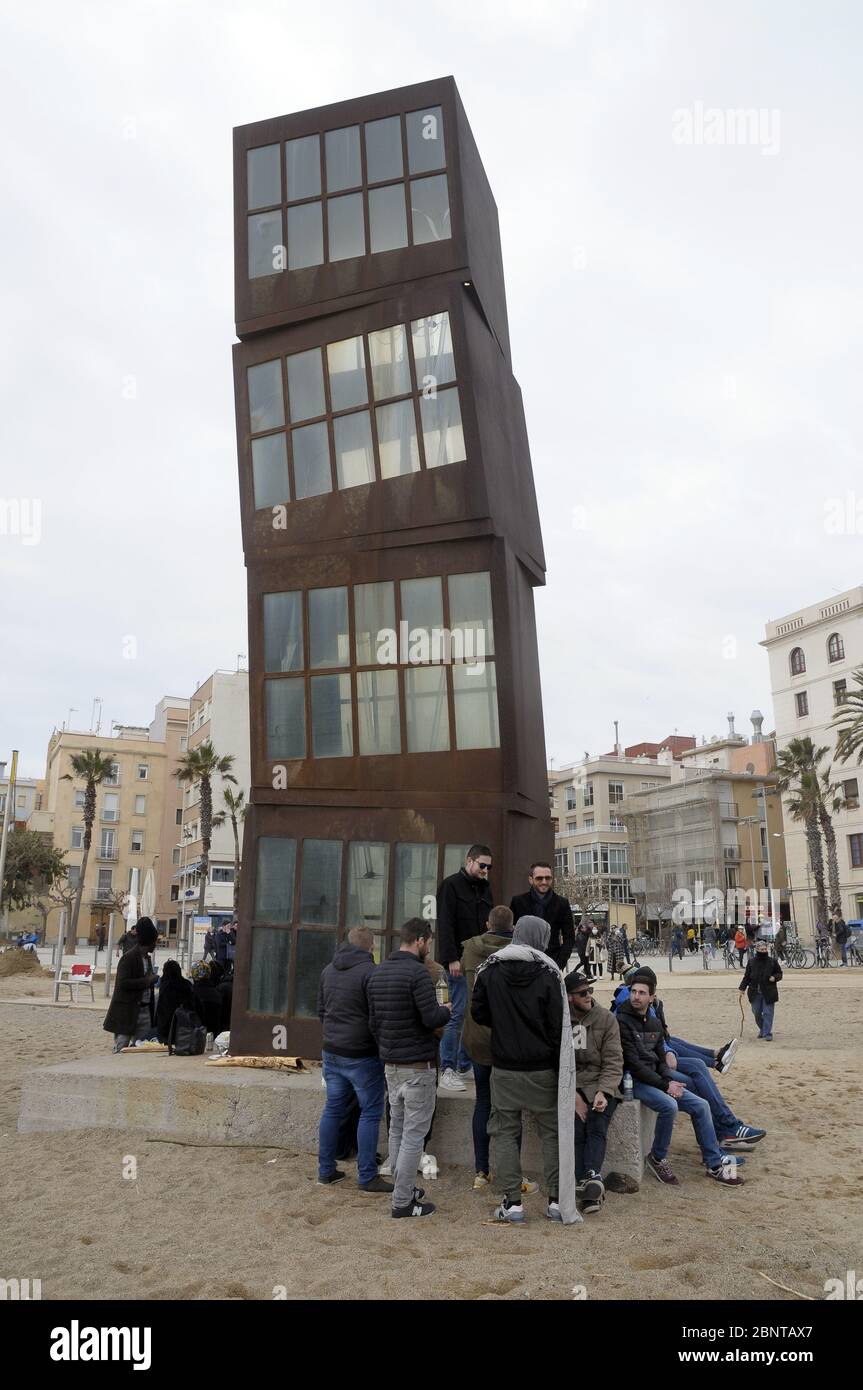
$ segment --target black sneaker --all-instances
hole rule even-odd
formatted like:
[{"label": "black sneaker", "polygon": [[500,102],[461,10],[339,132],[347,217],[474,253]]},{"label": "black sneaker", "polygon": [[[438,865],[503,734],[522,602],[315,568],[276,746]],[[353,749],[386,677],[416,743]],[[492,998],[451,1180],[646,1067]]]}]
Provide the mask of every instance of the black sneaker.
[{"label": "black sneaker", "polygon": [[657,1160],[651,1152],[647,1157],[645,1161],[647,1167],[660,1182],[666,1185],[672,1185],[676,1186],[680,1185],[678,1178],[675,1176],[666,1160]]},{"label": "black sneaker", "polygon": [[605,1197],[594,1200],[586,1200],[582,1205],[581,1211],[583,1215],[597,1214],[601,1211]]},{"label": "black sneaker", "polygon": [[342,1171],[337,1169],[333,1173],[323,1177],[319,1176],[317,1179],[317,1185],[326,1186],[334,1184],[345,1177],[347,1175]]},{"label": "black sneaker", "polygon": [[399,1208],[392,1208],[392,1218],[421,1217],[431,1215],[436,1211],[435,1205],[431,1203],[424,1203],[413,1199],[406,1206]]},{"label": "black sneaker", "polygon": [[359,1183],[358,1187],[361,1192],[372,1194],[391,1194],[394,1190],[394,1184],[388,1182],[378,1175],[367,1183]]},{"label": "black sneaker", "polygon": [[601,1178],[591,1171],[584,1182],[581,1195],[586,1204],[593,1204],[593,1209],[598,1210],[601,1205],[605,1195],[605,1187]]}]

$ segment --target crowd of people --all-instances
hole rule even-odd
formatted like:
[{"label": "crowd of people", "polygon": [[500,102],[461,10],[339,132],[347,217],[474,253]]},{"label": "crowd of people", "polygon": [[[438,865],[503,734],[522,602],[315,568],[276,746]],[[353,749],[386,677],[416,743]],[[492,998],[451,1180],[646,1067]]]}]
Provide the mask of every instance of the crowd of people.
[{"label": "crowd of people", "polygon": [[[436,1210],[416,1181],[431,1134],[438,1090],[464,1090],[469,1070],[476,1086],[472,1129],[477,1192],[491,1187],[490,1139],[495,1139],[497,1221],[519,1224],[525,1221],[524,1198],[538,1188],[523,1172],[521,1149],[524,1115],[532,1115],[540,1139],[547,1218],[567,1224],[602,1210],[606,1192],[603,1175],[609,1126],[619,1103],[635,1098],[658,1116],[646,1169],[664,1185],[680,1185],[668,1159],[676,1114],[689,1114],[708,1179],[727,1189],[743,1186],[740,1168],[765,1136],[765,1128],[742,1121],[730,1108],[716,1079],[730,1070],[737,1046],[736,1038],[714,1050],[671,1034],[653,970],[626,962],[625,937],[609,937],[609,967],[625,974],[608,1009],[595,1000],[589,941],[594,925],[576,933],[569,904],[554,891],[550,865],[531,864],[528,892],[495,906],[488,879],[494,862],[489,847],[476,843],[458,872],[446,878],[437,891],[436,962],[430,959],[433,925],[417,917],[401,925],[397,949],[377,966],[373,960],[371,932],[355,927],[322,973],[317,1004],[323,1032],[323,1076],[328,1091],[320,1126],[318,1182],[328,1187],[346,1176],[337,1159],[351,1107],[357,1107],[358,1189],[390,1197],[393,1218],[427,1217]],[[770,1041],[781,968],[762,941],[739,986],[747,992],[762,1039]],[[386,1163],[378,1163],[378,1132],[385,1111],[389,1127]],[[580,968],[565,975],[571,954],[578,954]]]}]

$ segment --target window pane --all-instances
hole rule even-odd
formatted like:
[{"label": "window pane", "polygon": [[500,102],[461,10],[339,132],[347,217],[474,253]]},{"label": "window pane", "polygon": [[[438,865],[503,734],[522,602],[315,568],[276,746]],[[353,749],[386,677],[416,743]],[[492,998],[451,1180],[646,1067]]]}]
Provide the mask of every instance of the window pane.
[{"label": "window pane", "polygon": [[401,753],[401,741],[399,711],[398,680],[396,670],[359,672],[357,678],[357,697],[360,751],[361,755],[396,754]]},{"label": "window pane", "polygon": [[[450,610],[450,626],[453,634],[460,632],[465,634],[463,652],[466,659],[494,655],[494,645],[490,577],[488,571],[470,574],[452,575],[448,578]],[[458,652],[458,646],[453,642],[454,657]]]},{"label": "window pane", "polygon": [[421,388],[431,384],[440,385],[454,381],[456,376],[449,313],[445,312],[411,322],[413,348],[418,383]]},{"label": "window pane", "polygon": [[396,844],[395,849],[395,878],[393,908],[393,929],[398,930],[404,922],[414,917],[425,917],[425,905],[424,899],[435,894],[437,883],[437,867],[438,853],[436,844]]},{"label": "window pane", "polygon": [[396,636],[394,584],[389,581],[359,585],[353,589],[354,603],[356,657],[357,665],[370,665],[378,662],[378,649],[382,633],[392,633]]},{"label": "window pane", "polygon": [[403,173],[403,162],[400,117],[394,116],[366,123],[365,128],[367,175],[368,183],[374,183],[401,177]]},{"label": "window pane", "polygon": [[499,747],[499,737],[495,666],[494,661],[480,664],[453,664],[453,675],[456,730],[456,744],[459,749]]},{"label": "window pane", "polygon": [[281,433],[253,440],[251,445],[255,509],[259,509],[288,502],[290,498],[285,434]]},{"label": "window pane", "polygon": [[281,186],[280,149],[278,144],[247,150],[247,175],[248,209],[252,209],[270,206],[281,203]]},{"label": "window pane", "polygon": [[250,429],[253,434],[285,425],[281,367],[280,359],[249,368],[247,373],[250,421]]},{"label": "window pane", "polygon": [[372,372],[373,392],[376,400],[407,394],[412,390],[407,351],[407,336],[403,324],[369,334],[368,341]]},{"label": "window pane", "polygon": [[426,463],[428,469],[466,460],[466,456],[458,392],[458,388],[449,388],[432,396],[421,396],[421,413]]},{"label": "window pane", "polygon": [[300,922],[306,924],[337,925],[339,911],[342,841],[326,839],[305,839],[302,850]]},{"label": "window pane", "polygon": [[471,846],[467,844],[462,845],[446,844],[444,851],[444,858],[443,877],[445,878],[457,872],[465,863],[468,850]]},{"label": "window pane", "polygon": [[327,192],[356,187],[362,183],[359,134],[359,126],[354,126],[326,132],[325,138],[327,179]]},{"label": "window pane", "polygon": [[319,983],[322,970],[332,960],[337,942],[336,932],[301,930],[297,938],[297,959],[293,1016],[317,1019],[317,1000]]},{"label": "window pane", "polygon": [[409,399],[378,407],[376,413],[382,478],[389,478],[418,471],[420,466],[413,399]]},{"label": "window pane", "polygon": [[315,202],[288,208],[288,269],[297,269],[323,263],[323,242],[321,202]]},{"label": "window pane", "polygon": [[407,738],[409,752],[447,751],[450,747],[445,667],[441,666],[407,667],[405,673]]},{"label": "window pane", "polygon": [[450,215],[446,175],[441,175],[410,182],[413,237],[414,244],[422,244],[447,239],[451,236]]},{"label": "window pane", "polygon": [[303,669],[302,595],[298,592],[266,593],[263,600],[265,667],[266,672],[289,672]]},{"label": "window pane", "polygon": [[408,113],[406,121],[409,168],[412,174],[421,173],[443,168],[446,162],[442,112],[440,107],[431,107],[420,111]]},{"label": "window pane", "polygon": [[280,680],[265,680],[267,759],[300,759],[306,757],[304,678],[293,678]]},{"label": "window pane", "polygon": [[352,842],[349,847],[347,901],[345,924],[346,931],[358,926],[364,926],[374,931],[383,931],[386,927],[386,913],[389,849],[388,844],[376,842]]},{"label": "window pane", "polygon": [[438,576],[429,578],[401,581],[402,618],[408,622],[408,631],[415,628],[421,628],[429,632],[433,627],[443,627],[443,609],[441,580]]},{"label": "window pane", "polygon": [[345,666],[350,665],[349,632],[347,597],[347,589],[343,587],[309,590],[310,664],[312,669],[334,666]]},{"label": "window pane", "polygon": [[312,678],[312,739],[313,757],[332,757],[351,756],[353,752],[352,733],[351,686],[350,675],[336,676],[318,676]]},{"label": "window pane", "polygon": [[375,482],[374,459],[369,414],[367,410],[334,419],[334,437],[338,486],[342,489]]},{"label": "window pane", "polygon": [[311,135],[287,141],[285,146],[286,154],[287,201],[317,196],[321,192],[319,135]]},{"label": "window pane", "polygon": [[290,838],[278,837],[260,837],[257,847],[257,873],[254,918],[258,922],[287,923],[292,920],[293,910],[294,875],[296,856],[296,841]]},{"label": "window pane", "polygon": [[287,1012],[288,988],[292,935],[291,931],[281,931],[263,927],[253,928],[248,1005],[249,1011],[283,1016]]},{"label": "window pane", "polygon": [[408,243],[404,184],[401,183],[369,191],[369,202],[370,236],[372,253],[376,253],[406,247]]},{"label": "window pane", "polygon": [[294,456],[294,478],[297,500],[332,492],[332,484],[327,427],[325,422],[292,430],[292,444]]},{"label": "window pane", "polygon": [[356,337],[329,344],[327,348],[327,353],[332,409],[338,411],[367,403],[367,385],[365,369],[365,355],[362,337]]},{"label": "window pane", "polygon": [[366,255],[362,194],[358,193],[328,200],[329,258],[331,262]]},{"label": "window pane", "polygon": [[291,420],[295,423],[325,414],[325,404],[321,350],[315,348],[308,351],[291,355],[287,359],[289,401]]},{"label": "window pane", "polygon": [[281,210],[276,211],[256,215],[248,217],[248,270],[249,278],[257,278],[277,273],[273,264],[277,249],[282,243],[282,221]]}]

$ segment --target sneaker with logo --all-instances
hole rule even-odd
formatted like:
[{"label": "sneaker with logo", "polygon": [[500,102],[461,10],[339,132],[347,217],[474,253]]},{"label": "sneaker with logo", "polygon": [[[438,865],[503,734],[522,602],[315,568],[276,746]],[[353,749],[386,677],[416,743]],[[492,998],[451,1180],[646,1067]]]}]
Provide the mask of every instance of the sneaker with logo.
[{"label": "sneaker with logo", "polygon": [[666,1185],[672,1185],[676,1186],[680,1185],[679,1180],[673,1172],[666,1160],[658,1160],[651,1152],[647,1157],[645,1161],[648,1168],[659,1181]]},{"label": "sneaker with logo", "polygon": [[438,1088],[458,1092],[463,1092],[467,1089],[464,1083],[456,1074],[452,1068],[447,1068],[443,1073],[440,1080]]},{"label": "sneaker with logo", "polygon": [[491,1181],[489,1173],[478,1172],[474,1178],[473,1187],[474,1192],[483,1190],[489,1186]]},{"label": "sneaker with logo", "polygon": [[754,1145],[764,1138],[767,1132],[765,1129],[744,1124],[740,1124],[732,1134],[724,1137],[720,1142],[722,1147],[729,1148],[738,1143],[749,1145]]},{"label": "sneaker with logo", "polygon": [[736,1153],[729,1153],[722,1156],[722,1164],[730,1167],[741,1166],[745,1165],[746,1159]]},{"label": "sneaker with logo", "polygon": [[725,1074],[730,1070],[734,1057],[739,1045],[739,1039],[734,1038],[717,1051],[717,1064],[716,1068],[720,1074]]},{"label": "sneaker with logo", "polygon": [[425,1203],[417,1199],[415,1194],[410,1203],[403,1207],[399,1208],[392,1208],[392,1218],[424,1217],[433,1214],[436,1210],[435,1204],[429,1203]]},{"label": "sneaker with logo", "polygon": [[707,1176],[717,1182],[724,1186],[735,1187],[744,1185],[744,1179],[738,1176],[730,1164],[723,1163],[717,1167],[707,1169]]},{"label": "sneaker with logo", "polygon": [[494,1219],[499,1222],[514,1224],[524,1224],[524,1211],[522,1203],[513,1203],[505,1196],[501,1203],[495,1210]]},{"label": "sneaker with logo", "polygon": [[586,1203],[597,1203],[601,1205],[605,1195],[605,1187],[601,1176],[590,1170],[582,1186],[581,1196]]}]

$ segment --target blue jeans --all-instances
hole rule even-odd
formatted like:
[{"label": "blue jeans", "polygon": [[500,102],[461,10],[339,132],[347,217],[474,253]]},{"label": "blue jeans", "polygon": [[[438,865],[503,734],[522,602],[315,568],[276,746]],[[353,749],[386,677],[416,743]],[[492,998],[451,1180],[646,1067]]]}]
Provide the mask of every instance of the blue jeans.
[{"label": "blue jeans", "polygon": [[761,995],[757,994],[751,1004],[754,1017],[759,1029],[759,1038],[772,1038],[773,1019],[775,1004],[766,1002]]},{"label": "blue jeans", "polygon": [[[657,1088],[633,1079],[633,1096],[657,1113],[657,1117],[652,1152],[657,1161],[665,1159],[670,1145],[675,1119],[679,1110],[690,1115],[698,1144],[705,1162],[711,1168],[718,1167],[722,1162],[723,1156],[719,1148],[708,1102],[687,1088],[678,1101]],[[677,1079],[684,1080],[681,1074]]]},{"label": "blue jeans", "polygon": [[715,1050],[691,1043],[677,1037],[669,1037],[668,1045],[678,1058],[694,1057],[703,1060],[708,1067],[716,1067],[716,1055]]},{"label": "blue jeans", "polygon": [[[474,1062],[472,1065],[475,1082],[475,1103],[472,1121],[472,1130],[476,1173],[490,1173],[490,1143],[488,1131],[488,1125],[491,1113],[491,1066]],[[519,1151],[521,1147],[521,1131],[518,1138]]]},{"label": "blue jeans", "polygon": [[470,1070],[472,1063],[462,1044],[462,1031],[467,999],[467,981],[464,973],[454,976],[448,972],[448,976],[452,1013],[450,1022],[446,1027],[440,1043],[440,1070]]},{"label": "blue jeans", "polygon": [[384,1110],[385,1087],[384,1067],[378,1057],[350,1058],[323,1051],[323,1076],[326,1082],[326,1101],[320,1122],[319,1135],[319,1177],[327,1177],[337,1170],[335,1156],[340,1126],[346,1114],[352,1095],[356,1094],[360,1107],[357,1141],[358,1153],[358,1180],[362,1184],[372,1181],[378,1174],[376,1154],[380,1121]]},{"label": "blue jeans", "polygon": [[699,1058],[678,1056],[678,1063],[675,1074],[677,1078],[683,1080],[694,1093],[707,1101],[710,1108],[716,1134],[719,1139],[727,1138],[734,1134],[741,1123],[730,1110],[718,1087],[704,1062]]}]

